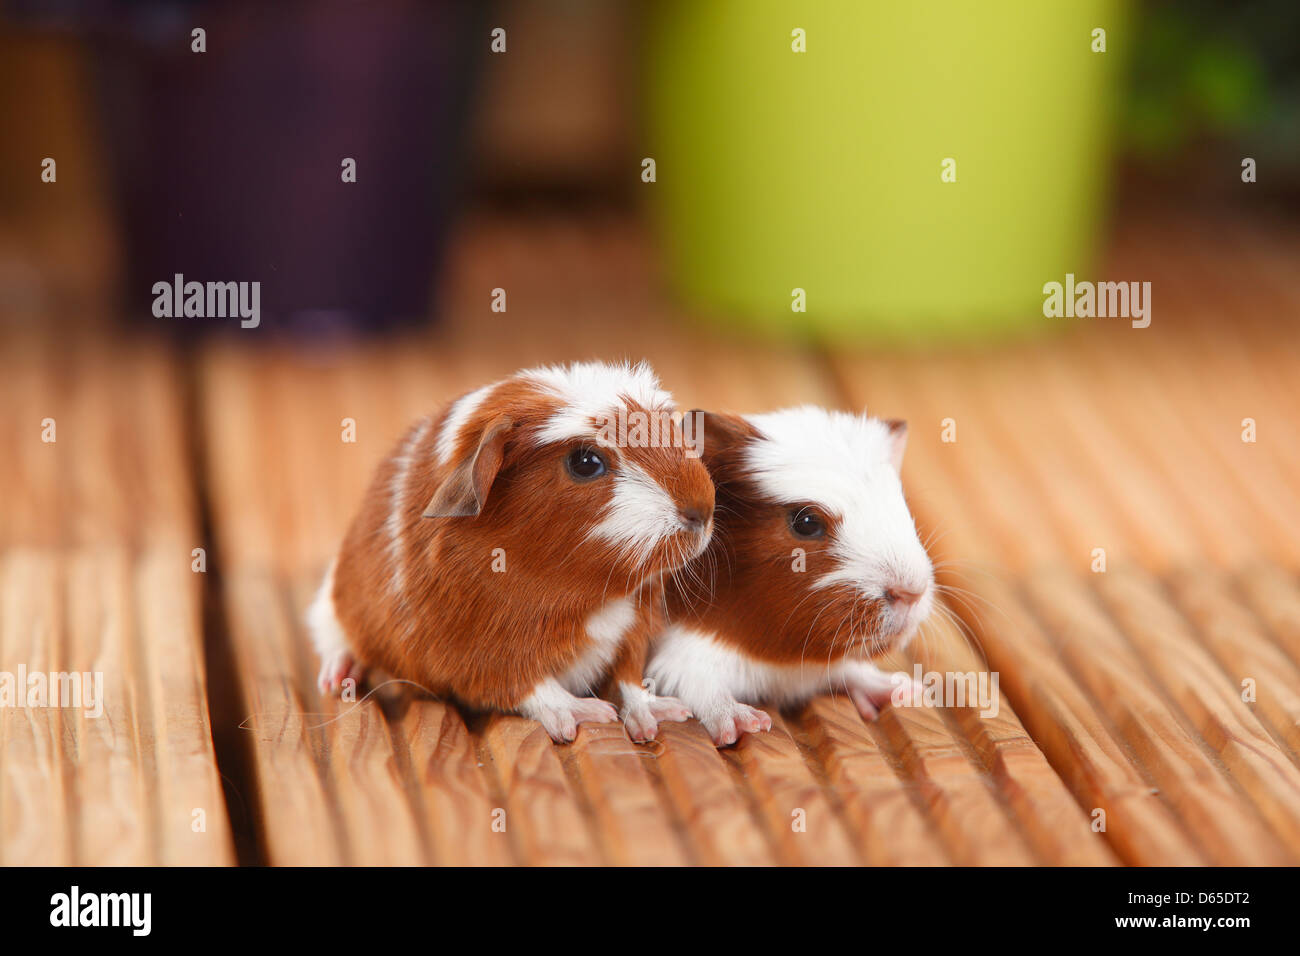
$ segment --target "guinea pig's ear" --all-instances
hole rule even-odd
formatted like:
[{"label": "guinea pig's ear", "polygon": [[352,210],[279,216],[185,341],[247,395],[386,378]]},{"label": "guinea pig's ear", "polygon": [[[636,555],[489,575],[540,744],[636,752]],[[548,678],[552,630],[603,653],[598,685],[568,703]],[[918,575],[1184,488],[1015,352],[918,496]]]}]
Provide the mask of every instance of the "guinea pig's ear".
[{"label": "guinea pig's ear", "polygon": [[502,464],[505,442],[513,423],[508,415],[499,415],[486,425],[474,452],[456,465],[435,492],[423,514],[425,518],[475,516],[480,514],[491,486]]},{"label": "guinea pig's ear", "polygon": [[694,440],[702,446],[702,457],[709,462],[759,436],[759,432],[742,416],[730,413],[711,412],[699,409],[695,409],[686,414],[699,424]]},{"label": "guinea pig's ear", "polygon": [[906,421],[898,419],[889,419],[884,422],[889,431],[890,443],[890,455],[891,463],[896,471],[900,471],[907,440],[908,428]]}]

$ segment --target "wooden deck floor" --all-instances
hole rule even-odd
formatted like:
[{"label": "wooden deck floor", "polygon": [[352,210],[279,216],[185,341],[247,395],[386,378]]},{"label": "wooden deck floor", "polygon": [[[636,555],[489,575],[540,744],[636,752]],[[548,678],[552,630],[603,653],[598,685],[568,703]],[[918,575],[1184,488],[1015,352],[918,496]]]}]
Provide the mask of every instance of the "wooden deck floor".
[{"label": "wooden deck floor", "polygon": [[[152,344],[92,336],[71,341],[9,322],[0,363],[0,502],[0,669],[103,671],[107,702],[103,719],[55,709],[0,708],[0,863],[791,864],[1247,864],[1300,862],[1300,285],[1300,242],[1227,223],[1171,222],[1121,233],[1104,275],[1153,282],[1153,325],[1142,331],[1116,320],[1077,320],[1072,333],[980,351],[896,355],[742,346],[700,331],[658,298],[646,239],[624,222],[536,221],[471,226],[450,269],[447,320],[436,330],[355,351],[306,352],[245,335],[185,356]],[[618,726],[584,727],[573,745],[554,747],[539,726],[520,717],[471,715],[427,698],[343,705],[319,698],[301,614],[375,464],[409,421],[459,392],[538,361],[646,356],[684,405],[756,410],[805,401],[867,409],[913,422],[904,481],[947,583],[964,589],[898,666],[998,672],[1003,700],[995,719],[968,708],[890,710],[866,725],[846,699],[823,698],[727,751],[715,751],[699,724],[668,725],[659,743],[633,746]],[[489,289],[508,289],[509,313],[488,311]],[[192,548],[207,550],[207,573],[192,572]],[[44,418],[57,421],[57,442],[39,440]],[[1242,419],[1255,419],[1259,441],[1242,442]],[[344,418],[356,421],[356,443],[340,440]],[[1093,572],[1094,548],[1106,549],[1106,572]],[[955,422],[957,441],[941,441],[943,420]]]}]

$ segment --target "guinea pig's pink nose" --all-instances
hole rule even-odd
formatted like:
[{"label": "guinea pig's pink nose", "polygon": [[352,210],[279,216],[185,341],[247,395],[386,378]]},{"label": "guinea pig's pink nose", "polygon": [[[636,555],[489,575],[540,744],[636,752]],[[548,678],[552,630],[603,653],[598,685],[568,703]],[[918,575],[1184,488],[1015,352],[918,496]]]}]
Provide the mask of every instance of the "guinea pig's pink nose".
[{"label": "guinea pig's pink nose", "polygon": [[912,605],[919,601],[924,595],[924,590],[913,590],[898,584],[885,587],[884,595],[889,604],[905,607]]},{"label": "guinea pig's pink nose", "polygon": [[706,509],[694,506],[688,506],[677,509],[679,516],[687,530],[695,532],[702,531],[708,523],[712,513],[711,509]]}]

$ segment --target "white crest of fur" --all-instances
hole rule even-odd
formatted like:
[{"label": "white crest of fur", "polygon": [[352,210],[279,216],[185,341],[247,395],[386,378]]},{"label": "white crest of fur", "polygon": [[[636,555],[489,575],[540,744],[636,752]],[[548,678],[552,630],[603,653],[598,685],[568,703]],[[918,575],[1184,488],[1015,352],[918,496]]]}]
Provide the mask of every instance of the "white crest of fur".
[{"label": "white crest of fur", "polygon": [[892,435],[887,423],[864,415],[829,411],[811,405],[747,417],[763,435],[746,448],[747,465],[760,490],[768,497],[788,504],[815,503],[840,521],[832,544],[837,566],[814,582],[818,588],[841,584],[856,588],[866,597],[879,600],[887,587],[899,587],[927,595],[903,615],[906,619],[882,622],[886,631],[906,630],[909,622],[922,619],[930,609],[933,572],[930,559],[919,541],[912,516],[906,504],[899,475],[891,463]]},{"label": "white crest of fur", "polygon": [[[629,399],[648,410],[673,409],[672,395],[662,388],[653,370],[646,364],[587,362],[544,366],[519,371],[510,378],[531,382],[561,400],[562,408],[538,430],[537,442],[544,443],[596,436],[597,423],[627,407]],[[464,426],[500,382],[494,382],[458,398],[449,409],[437,440],[436,447],[439,465],[447,465],[459,443]]]},{"label": "white crest of fur", "polygon": [[462,430],[470,418],[482,405],[487,396],[499,383],[491,383],[458,398],[449,408],[436,442],[437,463],[444,466],[450,462],[460,439]]},{"label": "white crest of fur", "polygon": [[648,410],[673,409],[671,394],[662,388],[653,370],[646,364],[588,362],[559,366],[546,366],[521,372],[520,377],[536,383],[561,399],[562,407],[539,431],[537,439],[540,443],[561,441],[593,436],[599,421],[627,407],[629,399]]},{"label": "white crest of fur", "polygon": [[385,525],[388,538],[389,559],[392,572],[391,586],[394,592],[400,595],[403,591],[405,583],[405,565],[406,555],[404,534],[406,521],[412,506],[408,484],[411,467],[415,460],[415,451],[424,441],[433,423],[432,417],[425,417],[409,432],[394,460],[394,469],[389,482],[389,512]]}]

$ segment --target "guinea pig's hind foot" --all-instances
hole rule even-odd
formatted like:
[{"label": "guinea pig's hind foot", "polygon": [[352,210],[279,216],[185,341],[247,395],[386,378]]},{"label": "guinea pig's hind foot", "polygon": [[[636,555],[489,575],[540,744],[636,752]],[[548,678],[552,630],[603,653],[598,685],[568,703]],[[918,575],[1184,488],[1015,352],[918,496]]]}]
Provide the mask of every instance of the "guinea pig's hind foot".
[{"label": "guinea pig's hind foot", "polygon": [[844,689],[863,718],[868,721],[876,719],[881,708],[890,703],[903,706],[917,705],[923,698],[923,689],[913,678],[902,672],[892,673],[882,671],[869,664],[860,664],[852,668],[847,667],[842,677]]},{"label": "guinea pig's hind foot", "polygon": [[595,723],[615,722],[619,715],[612,704],[598,698],[580,698],[568,692],[554,678],[548,678],[537,685],[533,692],[518,707],[519,713],[528,718],[538,721],[556,743],[568,743],[576,737],[578,724]]},{"label": "guinea pig's hind foot", "polygon": [[322,694],[338,694],[341,690],[346,679],[354,680],[354,686],[359,686],[366,677],[366,668],[356,660],[348,648],[338,648],[322,658],[321,668],[318,674],[318,688]]},{"label": "guinea pig's hind foot", "polygon": [[713,708],[710,713],[700,719],[716,746],[728,746],[735,743],[742,733],[756,733],[770,731],[772,727],[772,719],[766,712],[732,699],[720,707]]}]

